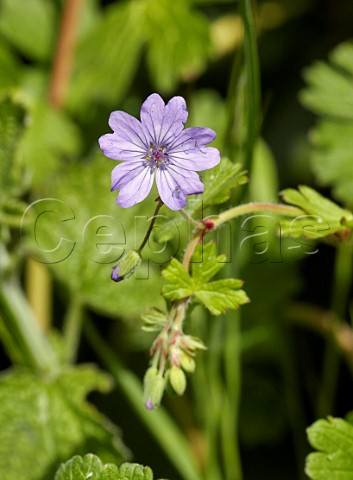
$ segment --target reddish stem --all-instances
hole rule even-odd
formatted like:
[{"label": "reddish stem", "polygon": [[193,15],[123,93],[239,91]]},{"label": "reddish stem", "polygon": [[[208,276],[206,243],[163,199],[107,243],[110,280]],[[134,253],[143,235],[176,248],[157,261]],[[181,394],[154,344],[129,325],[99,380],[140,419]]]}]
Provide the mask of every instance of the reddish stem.
[{"label": "reddish stem", "polygon": [[83,0],[66,0],[58,40],[53,66],[51,82],[49,89],[49,102],[55,107],[60,108],[63,104],[65,100],[66,94],[69,84],[71,74],[73,57],[76,40],[77,27]]}]

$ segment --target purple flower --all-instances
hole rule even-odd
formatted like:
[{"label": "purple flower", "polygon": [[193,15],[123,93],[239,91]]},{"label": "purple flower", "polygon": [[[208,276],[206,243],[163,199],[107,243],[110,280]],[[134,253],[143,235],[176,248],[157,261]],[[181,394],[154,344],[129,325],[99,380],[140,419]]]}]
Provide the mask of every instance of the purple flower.
[{"label": "purple flower", "polygon": [[182,209],[186,203],[186,195],[202,193],[204,186],[196,172],[206,170],[213,167],[219,163],[220,159],[219,151],[215,148],[205,146],[213,141],[216,135],[214,131],[208,128],[194,127],[183,130],[188,114],[185,100],[181,96],[173,97],[166,105],[160,96],[155,93],[148,97],[141,107],[141,122],[123,111],[112,112],[109,119],[109,124],[114,133],[103,135],[99,140],[100,147],[106,157],[123,161],[112,170],[112,190],[120,190],[117,200],[118,205],[127,208],[145,199],[151,190],[155,176],[160,198],[172,210]]}]

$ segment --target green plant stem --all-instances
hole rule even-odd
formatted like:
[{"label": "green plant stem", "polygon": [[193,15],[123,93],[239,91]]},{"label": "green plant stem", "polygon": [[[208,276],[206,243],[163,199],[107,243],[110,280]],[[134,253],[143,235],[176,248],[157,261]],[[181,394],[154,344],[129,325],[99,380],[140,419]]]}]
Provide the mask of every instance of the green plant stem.
[{"label": "green plant stem", "polygon": [[222,410],[221,427],[222,450],[225,469],[225,478],[228,480],[242,480],[242,470],[240,457],[238,432],[241,385],[241,340],[240,317],[239,312],[226,315],[226,328],[224,352],[225,379],[226,385],[226,398]]},{"label": "green plant stem", "polygon": [[191,224],[196,227],[201,228],[202,228],[202,223],[198,221],[193,218],[192,217],[186,210],[182,209],[178,211],[180,212],[180,214]]},{"label": "green plant stem", "polygon": [[155,211],[153,215],[149,226],[144,238],[139,247],[136,251],[140,254],[148,241],[149,238],[154,226],[158,213],[160,209],[163,205],[163,202],[159,199],[158,198],[158,203],[156,207]]},{"label": "green plant stem", "polygon": [[109,346],[102,338],[92,322],[88,319],[85,319],[84,326],[84,331],[91,345],[99,358],[105,366],[111,373],[116,381],[119,388],[126,397],[140,419],[158,443],[167,456],[179,472],[183,479],[188,480],[203,480],[199,471],[195,460],[191,454],[191,450],[186,440],[165,410],[161,407],[157,410],[150,411],[142,404],[143,392],[142,385],[134,375],[122,366],[119,360]]},{"label": "green plant stem", "polygon": [[279,215],[292,217],[296,217],[305,214],[305,212],[299,208],[290,206],[283,204],[262,203],[252,202],[245,204],[239,205],[223,212],[219,215],[216,218],[212,219],[214,223],[214,228],[218,228],[220,226],[224,223],[234,218],[244,215],[248,213],[255,213],[261,211],[265,211],[272,212]]},{"label": "green plant stem", "polygon": [[81,300],[75,295],[71,300],[66,313],[64,321],[63,332],[66,353],[65,357],[67,362],[72,364],[76,361],[77,353],[79,345],[82,329],[83,313],[83,306]]},{"label": "green plant stem", "polygon": [[252,159],[253,149],[259,134],[260,120],[261,94],[259,62],[257,47],[257,37],[254,17],[250,0],[239,0],[239,8],[242,19],[244,30],[244,55],[246,82],[246,91],[244,119],[246,126],[245,159],[244,165],[250,165]]},{"label": "green plant stem", "polygon": [[[334,280],[331,301],[331,311],[336,314],[339,319],[346,319],[346,310],[348,307],[348,301],[350,289],[352,284],[353,264],[353,245],[348,242],[344,242],[338,246],[336,251],[334,271]],[[325,416],[333,413],[335,396],[337,384],[340,363],[339,354],[334,339],[334,329],[335,325],[332,325],[331,331],[326,343],[326,348],[323,365],[322,386],[318,396],[317,412],[319,416]]]},{"label": "green plant stem", "polygon": [[[2,318],[6,329],[9,333],[11,338],[18,347],[18,351],[14,357],[18,359],[18,352],[21,352],[21,359],[23,364],[39,372],[47,374],[55,374],[58,366],[57,359],[44,334],[41,330],[36,319],[25,298],[19,285],[13,281],[9,280],[0,284],[0,309]],[[13,341],[9,348],[13,348]]]}]

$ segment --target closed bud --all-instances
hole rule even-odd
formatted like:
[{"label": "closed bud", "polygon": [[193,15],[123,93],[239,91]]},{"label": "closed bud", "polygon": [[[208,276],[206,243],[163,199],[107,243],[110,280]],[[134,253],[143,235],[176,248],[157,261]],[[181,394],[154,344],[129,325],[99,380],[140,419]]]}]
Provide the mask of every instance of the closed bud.
[{"label": "closed bud", "polygon": [[195,365],[195,360],[189,355],[188,355],[184,352],[182,352],[180,356],[180,364],[182,368],[182,369],[189,373],[193,373],[195,371],[196,363]]},{"label": "closed bud", "polygon": [[113,269],[111,277],[114,282],[119,282],[133,274],[138,267],[140,266],[141,262],[141,257],[138,252],[134,250],[130,250],[124,255],[122,259],[117,266]]},{"label": "closed bud", "polygon": [[186,382],[186,377],[182,369],[178,367],[175,365],[173,365],[170,370],[169,381],[171,385],[174,390],[178,395],[182,395],[184,392],[186,388],[187,380]]},{"label": "closed bud", "polygon": [[181,342],[182,346],[185,350],[189,350],[192,352],[198,349],[201,350],[206,350],[206,348],[204,344],[201,340],[196,337],[188,335],[184,335],[182,338]]},{"label": "closed bud", "polygon": [[146,372],[144,379],[144,401],[146,408],[151,410],[158,407],[160,403],[164,393],[165,387],[165,380],[155,367],[150,367]]}]

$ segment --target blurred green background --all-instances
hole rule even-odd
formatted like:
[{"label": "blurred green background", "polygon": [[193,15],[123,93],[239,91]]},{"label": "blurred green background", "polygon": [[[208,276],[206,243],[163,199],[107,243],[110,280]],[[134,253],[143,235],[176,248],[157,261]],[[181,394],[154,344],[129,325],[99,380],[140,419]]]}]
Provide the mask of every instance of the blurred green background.
[{"label": "blurred green background", "polygon": [[[52,344],[66,362],[91,362],[107,368],[89,339],[70,330],[68,318],[79,303],[127,370],[141,379],[148,364],[148,349],[154,337],[141,331],[141,316],[151,305],[162,307],[160,268],[176,250],[180,257],[184,247],[172,241],[162,259],[156,239],[147,253],[151,266],[140,274],[149,280],[134,278],[117,285],[110,281],[110,272],[116,258],[92,259],[94,244],[84,241],[83,232],[89,219],[99,215],[110,215],[118,220],[117,233],[127,247],[135,247],[135,234],[142,239],[146,226],[145,218],[153,213],[153,194],[143,203],[125,211],[115,205],[115,193],[110,192],[110,173],[115,163],[103,156],[96,140],[108,131],[109,112],[122,109],[138,117],[141,103],[151,92],[158,92],[166,100],[175,95],[185,96],[189,109],[189,125],[212,127],[217,133],[216,145],[232,161],[241,162],[248,171],[249,184],[236,190],[228,205],[243,201],[278,201],[279,190],[306,183],[351,208],[353,204],[353,171],[351,158],[353,131],[353,3],[348,0],[272,0],[251,3],[256,27],[260,76],[254,76],[261,90],[261,110],[252,112],[252,86],[246,65],[248,52],[244,44],[242,3],[231,0],[67,0],[0,0],[0,168],[1,276],[4,286],[10,276],[18,279],[43,331],[50,334]],[[224,472],[226,444],[239,436],[231,424],[211,435],[218,450],[210,454],[207,445],[215,422],[219,421],[217,409],[222,409],[222,394],[216,403],[210,400],[214,386],[232,374],[232,356],[223,365],[227,335],[241,342],[241,374],[239,424],[240,449],[244,480],[304,478],[304,456],[309,450],[304,429],[320,416],[328,414],[343,416],[352,408],[352,398],[347,394],[353,380],[345,363],[337,359],[337,370],[325,366],[325,341],[310,327],[310,318],[328,309],[348,318],[351,278],[337,282],[334,240],[320,245],[317,255],[294,254],[290,240],[271,237],[270,249],[263,255],[240,252],[242,222],[237,221],[230,242],[223,230],[217,238],[230,257],[229,271],[244,279],[251,304],[242,309],[241,315],[211,318],[195,308],[188,328],[208,345],[184,398],[166,397],[166,409],[179,425],[199,465],[204,468],[204,479],[240,480],[235,473],[213,473],[208,468],[213,461]],[[156,476],[176,480],[186,478],[165,453],[153,434],[159,423],[147,425],[134,407],[129,394],[115,387],[109,394],[91,393],[88,399],[122,430],[124,444],[131,450],[134,460],[153,467]],[[54,198],[64,202],[39,227],[36,235],[42,249],[38,254],[31,229],[31,211],[23,224],[23,215],[28,205],[43,198]],[[4,372],[12,364],[24,365],[20,346],[10,343],[4,313],[0,331],[4,347],[0,362]],[[254,116],[263,140],[256,142],[255,155],[249,163],[244,145],[249,135],[248,117]],[[50,251],[62,235],[75,243],[73,252],[66,260],[53,263]],[[0,473],[5,466],[6,449],[0,449]],[[239,322],[242,333],[228,330],[230,322]],[[51,473],[29,476],[28,480],[53,478]],[[27,480],[26,476],[4,476],[4,480]],[[42,268],[37,258],[50,264]],[[19,459],[19,472],[26,472]],[[234,372],[239,368],[235,357]]]}]

